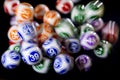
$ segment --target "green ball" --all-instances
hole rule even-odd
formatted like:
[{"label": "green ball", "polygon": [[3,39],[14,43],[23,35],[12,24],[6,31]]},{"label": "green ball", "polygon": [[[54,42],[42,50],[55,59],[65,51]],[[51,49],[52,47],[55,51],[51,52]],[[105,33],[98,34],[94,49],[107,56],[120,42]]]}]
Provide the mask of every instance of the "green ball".
[{"label": "green ball", "polygon": [[71,17],[72,21],[73,21],[80,24],[84,23],[86,18],[85,6],[80,4],[76,5],[75,5],[72,10],[71,13]]}]

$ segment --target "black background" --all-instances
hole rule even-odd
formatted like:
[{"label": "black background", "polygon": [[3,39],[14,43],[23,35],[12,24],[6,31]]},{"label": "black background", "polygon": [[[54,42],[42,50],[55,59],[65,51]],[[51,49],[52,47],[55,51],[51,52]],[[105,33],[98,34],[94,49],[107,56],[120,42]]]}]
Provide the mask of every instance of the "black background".
[{"label": "black background", "polygon": [[[118,68],[119,63],[120,63],[118,59],[119,59],[120,49],[119,50],[120,44],[120,40],[118,40],[118,41],[113,47],[111,51],[111,53],[108,58],[104,59],[100,59],[94,56],[95,55],[90,56],[92,57],[93,64],[90,71],[86,72],[80,72],[76,67],[71,71],[68,73],[64,75],[60,75],[56,74],[53,70],[51,70],[46,74],[41,74],[37,73],[32,70],[31,66],[25,65],[27,64],[21,63],[16,69],[12,70],[8,70],[3,67],[1,63],[0,64],[0,80],[2,79],[9,80],[16,80],[20,79],[25,80],[23,79],[36,80],[70,80],[83,80],[88,79],[92,80],[97,79],[103,79],[107,78],[107,79],[111,78],[115,79],[116,78],[120,78],[118,77],[119,71],[119,66]],[[4,13],[3,6],[3,4],[4,0],[0,0],[0,58],[2,54],[8,47],[8,41],[7,32],[10,26],[9,21],[11,16],[7,15],[9,14]],[[105,14],[104,12],[103,20],[106,22],[110,20],[116,21],[119,27],[120,25],[120,13],[119,4],[117,4],[119,0],[100,0],[104,3],[105,7]],[[53,9],[56,10],[55,7],[55,2],[56,0],[23,0],[19,0],[22,2],[27,2],[33,5],[34,8],[38,3],[43,3],[47,5],[48,5],[51,10]],[[82,4],[87,4],[87,3],[92,0],[82,0],[82,1],[78,3]],[[62,17],[70,17],[70,15],[65,15],[61,14]]]}]

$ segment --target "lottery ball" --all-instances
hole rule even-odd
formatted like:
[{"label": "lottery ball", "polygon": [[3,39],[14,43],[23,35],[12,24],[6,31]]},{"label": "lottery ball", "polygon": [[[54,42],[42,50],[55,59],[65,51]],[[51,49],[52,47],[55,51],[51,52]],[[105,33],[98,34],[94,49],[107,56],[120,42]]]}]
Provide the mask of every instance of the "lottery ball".
[{"label": "lottery ball", "polygon": [[21,51],[21,54],[23,58],[22,60],[24,60],[24,62],[28,65],[34,65],[40,62],[42,59],[43,58],[41,49],[37,46],[33,46],[26,48],[26,49]]},{"label": "lottery ball", "polygon": [[94,1],[90,1],[85,7],[85,10],[87,14],[86,15],[86,19],[87,21],[91,21],[96,19],[102,17],[104,13],[104,6],[103,2],[102,2],[99,0],[92,0]]},{"label": "lottery ball", "polygon": [[86,15],[87,15],[85,10],[85,6],[80,4],[76,5],[75,5],[71,11],[71,20],[76,23],[81,24],[83,24],[86,20]]},{"label": "lottery ball", "polygon": [[40,62],[40,63],[33,65],[32,66],[33,70],[38,73],[43,74],[49,73],[48,72],[50,68],[51,64],[52,61],[48,58],[44,57],[43,58]]},{"label": "lottery ball", "polygon": [[22,40],[20,36],[18,34],[18,26],[14,25],[15,26],[11,26],[8,31],[8,38],[11,42],[16,43],[23,41]]},{"label": "lottery ball", "polygon": [[96,19],[90,22],[89,23],[94,27],[95,31],[98,31],[102,29],[104,25],[104,22],[102,18],[97,18],[99,19]]},{"label": "lottery ball", "polygon": [[44,51],[48,57],[53,58],[57,56],[61,51],[61,47],[62,49],[61,44],[56,38],[50,38],[46,40],[42,45],[42,47]]},{"label": "lottery ball", "polygon": [[15,69],[20,63],[21,59],[20,54],[12,50],[7,50],[2,54],[1,58],[1,62],[4,68],[11,69]]},{"label": "lottery ball", "polygon": [[82,47],[86,50],[91,50],[95,48],[98,44],[100,40],[100,39],[97,33],[92,31],[89,31],[85,33],[80,37],[80,43]]},{"label": "lottery ball", "polygon": [[112,47],[112,44],[105,40],[104,40],[100,41],[100,42],[96,48],[94,49],[94,53],[97,57],[102,58],[107,58],[109,54]]},{"label": "lottery ball", "polygon": [[79,52],[81,48],[80,44],[79,39],[75,38],[69,38],[71,39],[66,39],[65,42],[65,46],[68,52],[74,54],[74,53],[78,53]]},{"label": "lottery ball", "polygon": [[54,31],[53,27],[50,25],[46,23],[41,23],[37,28],[36,26],[37,31],[37,35],[38,41],[39,43],[43,43],[44,41],[53,36],[55,32]]},{"label": "lottery ball", "polygon": [[20,43],[17,43],[9,45],[9,48],[7,49],[14,51],[18,53],[20,53],[20,49],[21,47]]},{"label": "lottery ball", "polygon": [[20,23],[27,21],[33,21],[34,15],[34,9],[32,5],[26,2],[23,2],[19,4],[16,8],[16,13],[15,14],[17,22]]},{"label": "lottery ball", "polygon": [[24,22],[18,25],[18,34],[22,40],[26,41],[33,40],[35,38],[36,34],[36,30],[32,24],[33,23],[28,22]]},{"label": "lottery ball", "polygon": [[61,18],[60,12],[59,14],[58,12],[54,10],[49,10],[51,11],[47,11],[43,17],[43,22],[46,23],[51,24],[49,25],[56,26],[57,25]]},{"label": "lottery ball", "polygon": [[70,0],[57,0],[56,3],[56,9],[60,12],[64,14],[68,14],[72,9],[74,5],[72,1]]},{"label": "lottery ball", "polygon": [[15,15],[16,8],[20,3],[20,1],[18,0],[5,0],[3,5],[4,9],[4,12],[12,16]]},{"label": "lottery ball", "polygon": [[95,31],[94,27],[90,24],[89,23],[85,23],[83,24],[79,26],[78,25],[79,33],[79,39],[81,35],[89,31]]},{"label": "lottery ball", "polygon": [[22,41],[20,44],[21,48],[20,46],[20,50],[21,52],[25,50],[34,46],[38,46],[38,44],[36,42],[32,41]]},{"label": "lottery ball", "polygon": [[87,71],[91,68],[92,64],[92,60],[91,59],[88,55],[84,54],[79,55],[77,58],[76,56],[75,63],[77,67],[80,71]]},{"label": "lottery ball", "polygon": [[115,44],[117,42],[119,34],[119,27],[115,21],[110,20],[110,21],[107,22],[104,26],[101,31],[103,36],[102,35],[102,39],[106,40],[112,44]]},{"label": "lottery ball", "polygon": [[47,5],[43,4],[39,4],[35,6],[34,13],[34,17],[37,19],[43,19],[44,14],[48,11],[49,11],[49,9]]},{"label": "lottery ball", "polygon": [[77,33],[76,34],[77,30],[77,29],[73,23],[69,18],[65,18],[61,19],[59,23],[56,25],[55,30],[55,31],[59,37],[64,38],[64,39],[76,37],[75,33],[76,35]]},{"label": "lottery ball", "polygon": [[70,60],[72,60],[68,54],[59,54],[59,56],[58,54],[54,60],[53,65],[53,67],[55,72],[59,74],[65,74],[71,70],[70,67],[71,69],[71,62],[74,62]]}]

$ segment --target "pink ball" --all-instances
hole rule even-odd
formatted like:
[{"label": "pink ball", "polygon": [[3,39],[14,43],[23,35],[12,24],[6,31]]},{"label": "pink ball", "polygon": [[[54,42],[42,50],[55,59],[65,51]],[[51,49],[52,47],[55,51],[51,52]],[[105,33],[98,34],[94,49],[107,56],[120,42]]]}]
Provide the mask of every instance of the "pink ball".
[{"label": "pink ball", "polygon": [[56,3],[56,9],[60,12],[64,14],[68,14],[70,12],[74,5],[72,1],[70,0],[57,0]]}]

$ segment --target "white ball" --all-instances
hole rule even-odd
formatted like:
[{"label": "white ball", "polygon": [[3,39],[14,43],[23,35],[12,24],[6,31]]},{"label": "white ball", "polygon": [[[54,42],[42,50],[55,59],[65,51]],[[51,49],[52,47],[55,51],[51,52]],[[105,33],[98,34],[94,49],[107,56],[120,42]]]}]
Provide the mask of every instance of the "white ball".
[{"label": "white ball", "polygon": [[53,58],[60,53],[62,48],[61,49],[61,44],[57,39],[53,38],[50,38],[46,40],[42,45],[42,47],[48,57]]},{"label": "white ball", "polygon": [[18,35],[23,39],[21,40],[27,41],[35,39],[36,34],[36,30],[34,26],[33,27],[32,23],[28,22],[24,22],[18,25]]},{"label": "white ball", "polygon": [[32,41],[22,41],[20,50],[21,52],[26,49],[33,46],[38,46],[36,42]]},{"label": "white ball", "polygon": [[33,65],[39,63],[42,59],[42,53],[40,48],[36,46],[33,46],[29,47],[22,51],[21,52],[22,57],[26,64],[27,63],[29,65]]},{"label": "white ball", "polygon": [[57,55],[54,61],[53,66],[54,69],[56,73],[60,74],[64,74],[71,70],[73,67],[73,61],[72,57],[71,59],[69,55],[65,54],[60,54],[58,55]]},{"label": "white ball", "polygon": [[20,54],[14,51],[10,50],[6,50],[2,55],[1,58],[1,62],[3,66],[4,67],[8,69],[13,69],[17,67],[20,63],[21,59],[20,56]]},{"label": "white ball", "polygon": [[43,61],[39,61],[41,62],[35,65],[32,65],[33,70],[38,73],[43,74],[47,73],[50,68],[50,66],[52,62],[49,58],[44,57],[42,60]]}]

